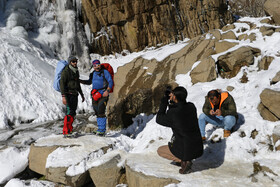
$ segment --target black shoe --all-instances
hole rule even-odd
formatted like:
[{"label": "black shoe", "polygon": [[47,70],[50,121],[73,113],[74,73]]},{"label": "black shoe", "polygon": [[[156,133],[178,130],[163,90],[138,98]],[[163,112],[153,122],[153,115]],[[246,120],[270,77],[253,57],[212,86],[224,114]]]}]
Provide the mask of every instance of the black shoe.
[{"label": "black shoe", "polygon": [[64,136],[62,137],[67,138],[72,138],[72,135],[70,134],[64,134]]},{"label": "black shoe", "polygon": [[191,173],[191,169],[192,163],[191,161],[182,161],[181,164],[181,169],[179,171],[180,174],[186,174]]},{"label": "black shoe", "polygon": [[179,166],[181,166],[181,162],[178,162],[172,161],[170,164],[177,166],[181,167]]}]

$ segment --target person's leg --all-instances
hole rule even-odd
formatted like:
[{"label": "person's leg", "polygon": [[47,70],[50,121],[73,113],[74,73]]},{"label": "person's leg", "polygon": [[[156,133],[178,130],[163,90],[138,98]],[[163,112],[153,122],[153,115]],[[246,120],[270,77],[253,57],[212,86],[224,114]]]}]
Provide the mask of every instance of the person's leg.
[{"label": "person's leg", "polygon": [[63,133],[64,134],[72,133],[73,128],[72,124],[74,120],[75,114],[76,116],[76,111],[78,103],[78,97],[77,95],[73,95],[69,94],[67,95],[66,96],[66,102],[67,100],[66,109],[66,114],[64,118],[64,122]]},{"label": "person's leg", "polygon": [[106,131],[106,120],[107,120],[105,112],[106,112],[106,108],[108,99],[108,97],[104,97],[102,98],[98,101],[97,110],[97,122],[98,128],[97,133],[99,133],[104,134]]},{"label": "person's leg", "polygon": [[224,130],[229,130],[229,132],[236,123],[236,119],[235,116],[229,115],[227,116],[225,116],[223,122]]},{"label": "person's leg", "polygon": [[198,121],[201,134],[202,137],[205,137],[205,133],[206,121],[206,116],[203,112],[202,114],[200,114]]},{"label": "person's leg", "polygon": [[203,113],[199,116],[198,123],[199,121],[199,126],[202,138],[203,137],[205,137],[205,128],[207,123],[209,123],[219,127],[222,127],[223,119],[222,121],[223,117],[221,116],[210,116],[209,114],[209,116]]},{"label": "person's leg", "polygon": [[180,174],[186,174],[191,172],[192,162],[193,161],[182,161],[181,164],[181,169],[179,171]]},{"label": "person's leg", "polygon": [[177,162],[181,162],[181,160],[172,154],[168,146],[169,145],[166,145],[159,147],[157,151],[158,155],[169,160],[171,160]]},{"label": "person's leg", "polygon": [[68,129],[69,133],[72,133],[73,127],[72,125],[75,117],[76,116],[76,112],[78,104],[78,95],[69,95],[69,104],[68,119]]}]

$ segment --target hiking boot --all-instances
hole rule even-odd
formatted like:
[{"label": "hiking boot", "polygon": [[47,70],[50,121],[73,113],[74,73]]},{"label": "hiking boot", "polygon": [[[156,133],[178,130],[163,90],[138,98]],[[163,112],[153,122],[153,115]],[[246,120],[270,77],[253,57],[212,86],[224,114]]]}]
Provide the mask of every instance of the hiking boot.
[{"label": "hiking boot", "polygon": [[105,132],[96,131],[92,133],[96,135],[99,136],[105,136]]},{"label": "hiking boot", "polygon": [[230,136],[231,135],[231,131],[229,130],[224,130],[224,138],[226,138]]},{"label": "hiking boot", "polygon": [[206,137],[202,137],[202,142],[205,142],[206,141]]},{"label": "hiking boot", "polygon": [[179,171],[180,174],[187,174],[191,172],[191,170],[192,162],[190,161],[181,161],[181,169]]},{"label": "hiking boot", "polygon": [[63,138],[71,138],[73,136],[70,134],[64,134]]}]

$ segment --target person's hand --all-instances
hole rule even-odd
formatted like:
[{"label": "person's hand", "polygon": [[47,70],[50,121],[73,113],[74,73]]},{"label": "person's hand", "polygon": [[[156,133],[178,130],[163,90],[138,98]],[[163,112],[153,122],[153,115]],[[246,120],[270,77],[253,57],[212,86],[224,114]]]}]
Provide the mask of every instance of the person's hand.
[{"label": "person's hand", "polygon": [[86,101],[85,100],[85,98],[83,94],[81,95],[82,99],[82,102]]},{"label": "person's hand", "polygon": [[219,109],[217,109],[215,113],[217,116],[221,116],[221,110]]},{"label": "person's hand", "polygon": [[210,110],[210,115],[214,116],[215,114],[214,110]]},{"label": "person's hand", "polygon": [[104,97],[108,97],[109,93],[109,91],[107,89],[103,94],[102,96]]},{"label": "person's hand", "polygon": [[165,95],[168,99],[169,97],[169,96],[172,90],[171,86],[167,86],[167,87],[165,91]]},{"label": "person's hand", "polygon": [[66,97],[64,96],[62,96],[62,102],[65,106],[67,104]]}]

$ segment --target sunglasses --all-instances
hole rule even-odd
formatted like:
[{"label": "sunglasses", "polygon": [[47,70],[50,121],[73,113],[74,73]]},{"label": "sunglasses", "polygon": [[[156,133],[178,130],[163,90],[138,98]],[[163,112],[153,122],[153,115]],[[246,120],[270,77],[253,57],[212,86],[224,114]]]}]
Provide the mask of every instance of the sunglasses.
[{"label": "sunglasses", "polygon": [[71,61],[71,63],[77,63],[77,61]]}]

